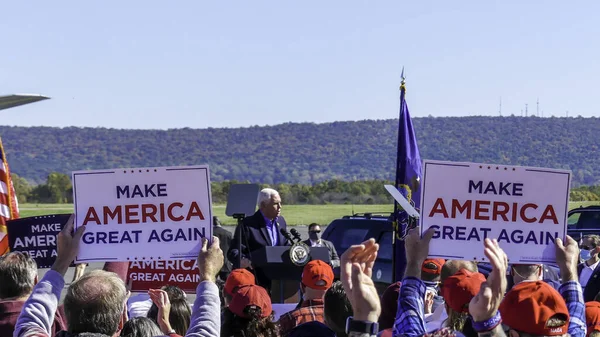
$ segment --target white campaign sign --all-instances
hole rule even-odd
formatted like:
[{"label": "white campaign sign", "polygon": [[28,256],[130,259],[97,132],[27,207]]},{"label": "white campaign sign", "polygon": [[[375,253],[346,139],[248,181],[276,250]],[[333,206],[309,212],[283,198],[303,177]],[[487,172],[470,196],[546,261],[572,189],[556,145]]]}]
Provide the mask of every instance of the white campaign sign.
[{"label": "white campaign sign", "polygon": [[212,238],[212,212],[209,167],[205,166],[190,166],[188,167],[168,167],[102,170],[73,172],[72,178],[76,220],[75,228],[86,225],[76,262],[105,261],[122,261],[180,259],[195,259],[199,251],[202,237]]},{"label": "white campaign sign", "polygon": [[569,197],[570,171],[540,168],[433,161],[424,161],[424,176],[422,190],[420,223],[421,233],[434,226],[436,232],[431,242],[429,256],[450,259],[486,261],[483,243],[485,238],[495,238],[508,256],[510,263],[534,264],[555,262],[555,238],[565,239]]}]

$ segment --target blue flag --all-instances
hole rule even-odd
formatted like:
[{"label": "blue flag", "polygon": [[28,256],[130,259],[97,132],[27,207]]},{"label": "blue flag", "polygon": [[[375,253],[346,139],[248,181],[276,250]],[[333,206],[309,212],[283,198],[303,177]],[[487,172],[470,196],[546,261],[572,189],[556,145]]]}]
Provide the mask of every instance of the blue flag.
[{"label": "blue flag", "polygon": [[[413,126],[405,98],[405,89],[403,84],[401,89],[397,155],[397,161],[395,185],[407,200],[419,211],[420,206],[420,191],[422,176],[422,163]],[[397,203],[395,203],[394,213],[396,220],[396,235],[394,247],[394,275],[395,281],[401,281],[406,267],[406,261],[404,241],[403,240],[409,228],[409,219],[407,213],[401,209]]]}]

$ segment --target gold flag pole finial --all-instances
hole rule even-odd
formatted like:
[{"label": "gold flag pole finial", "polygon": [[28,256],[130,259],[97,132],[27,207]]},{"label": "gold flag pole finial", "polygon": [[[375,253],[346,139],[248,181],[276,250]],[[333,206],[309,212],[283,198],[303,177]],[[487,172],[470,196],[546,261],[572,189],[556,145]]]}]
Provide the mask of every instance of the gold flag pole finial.
[{"label": "gold flag pole finial", "polygon": [[400,90],[405,89],[405,82],[404,67],[402,68],[401,79],[401,83]]}]

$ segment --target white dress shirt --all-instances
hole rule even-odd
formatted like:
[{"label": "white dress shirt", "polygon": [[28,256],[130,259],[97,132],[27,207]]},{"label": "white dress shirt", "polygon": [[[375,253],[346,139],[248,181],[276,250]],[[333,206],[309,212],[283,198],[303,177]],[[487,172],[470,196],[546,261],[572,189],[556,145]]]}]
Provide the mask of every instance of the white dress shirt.
[{"label": "white dress shirt", "polygon": [[316,241],[310,240],[311,244],[311,247],[321,247],[323,246],[321,240]]},{"label": "white dress shirt", "polygon": [[594,264],[589,266],[586,263],[585,265],[581,272],[579,276],[579,280],[582,287],[584,289],[588,282],[594,271],[600,262],[600,260],[595,263]]}]

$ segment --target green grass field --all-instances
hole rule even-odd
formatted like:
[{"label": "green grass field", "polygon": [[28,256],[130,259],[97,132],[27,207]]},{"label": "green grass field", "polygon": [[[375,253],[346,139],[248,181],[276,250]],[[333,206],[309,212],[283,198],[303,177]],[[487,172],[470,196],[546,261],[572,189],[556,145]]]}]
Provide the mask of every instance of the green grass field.
[{"label": "green grass field", "polygon": [[[284,205],[282,212],[289,225],[306,225],[314,222],[325,225],[337,218],[354,213],[390,213],[393,209],[393,205],[388,205],[291,205]],[[21,217],[64,213],[73,213],[73,204],[20,204]],[[225,225],[235,225],[235,219],[225,216],[225,205],[213,205],[213,211]],[[570,209],[582,206],[586,206],[594,204],[600,204],[600,202],[570,202]]]}]

